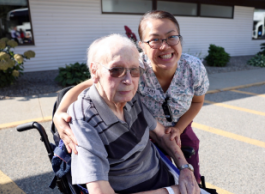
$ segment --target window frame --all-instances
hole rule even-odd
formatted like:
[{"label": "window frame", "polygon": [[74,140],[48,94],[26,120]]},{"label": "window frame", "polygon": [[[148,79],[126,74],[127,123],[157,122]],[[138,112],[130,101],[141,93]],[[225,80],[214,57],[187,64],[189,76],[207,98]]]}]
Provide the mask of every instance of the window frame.
[{"label": "window frame", "polygon": [[[228,19],[234,19],[234,7],[236,6],[232,5],[234,6],[223,4],[212,4],[204,3],[200,3],[199,6],[199,12],[200,10],[199,15],[200,13],[199,17],[206,18],[213,18]],[[201,11],[200,7],[201,9],[201,4],[208,5],[224,6],[228,6],[232,7],[232,17],[225,17],[211,16],[201,16]]]},{"label": "window frame", "polygon": [[[104,14],[113,14],[128,15],[141,15],[145,14],[145,12],[141,13],[137,13],[125,12],[103,12],[103,3],[102,1],[104,0],[100,0],[101,6],[101,13]],[[154,9],[156,6],[156,0],[150,0],[152,4],[152,9],[150,10],[156,10]]]},{"label": "window frame", "polygon": [[31,24],[32,40],[32,44],[23,45],[23,46],[32,45],[30,46],[34,45],[35,47],[35,42],[33,29],[33,25],[32,21],[31,12],[29,0],[27,0],[28,4],[29,15],[29,19]]},{"label": "window frame", "polygon": [[[264,38],[252,38],[254,37],[250,38],[255,41],[257,40],[258,41],[264,41],[265,40],[265,36]],[[265,22],[265,17],[264,19],[264,24]],[[255,12],[254,10],[253,15]],[[264,10],[265,10],[265,9],[264,8]],[[252,22],[252,24],[253,24],[253,23]],[[253,33],[253,32],[252,31],[252,33]]]},{"label": "window frame", "polygon": [[[188,3],[197,4],[197,15],[187,15],[181,14],[183,15],[179,14],[173,14],[171,15],[182,17],[200,17],[199,14],[199,10],[200,12],[199,7],[199,3],[195,2],[188,1],[188,2],[181,0],[183,1],[169,0],[159,0],[160,1],[175,2],[184,3]],[[158,0],[155,0],[157,6],[157,2]]]},{"label": "window frame", "polygon": [[[198,1],[194,0],[189,1],[181,0],[159,0],[160,1],[176,2],[185,3],[193,3],[197,4],[197,15],[188,15],[172,14],[172,15],[180,17],[195,17],[210,18],[214,18],[219,19],[217,18],[224,19],[234,19],[234,5],[225,3],[198,3]],[[226,17],[208,16],[202,16],[200,15],[201,9],[201,4],[211,5],[228,6],[232,7],[232,17]],[[103,0],[101,0],[101,13],[104,14],[113,14],[130,15],[142,15],[145,13],[140,13],[116,12],[103,12]],[[151,0],[152,2],[152,10],[157,10],[157,0]]]},{"label": "window frame", "polygon": [[27,2],[28,11],[29,15],[29,19],[31,27],[32,41],[31,43],[27,44],[18,44],[18,46],[35,46],[35,42],[33,29],[33,25],[32,21],[31,12],[29,1],[30,0],[26,0]]}]

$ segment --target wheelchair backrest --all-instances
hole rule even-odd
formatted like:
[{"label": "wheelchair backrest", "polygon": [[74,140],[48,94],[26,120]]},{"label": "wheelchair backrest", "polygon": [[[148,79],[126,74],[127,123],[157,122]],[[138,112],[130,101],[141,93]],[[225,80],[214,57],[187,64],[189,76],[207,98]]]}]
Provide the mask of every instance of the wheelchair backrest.
[{"label": "wheelchair backrest", "polygon": [[[70,86],[68,87],[67,87],[59,91],[58,93],[56,103],[55,101],[52,114],[52,119],[62,99],[67,92],[73,87],[75,86]],[[52,134],[53,132],[53,137],[56,145],[58,146],[60,139],[57,128],[55,126],[52,120],[51,129]]]}]

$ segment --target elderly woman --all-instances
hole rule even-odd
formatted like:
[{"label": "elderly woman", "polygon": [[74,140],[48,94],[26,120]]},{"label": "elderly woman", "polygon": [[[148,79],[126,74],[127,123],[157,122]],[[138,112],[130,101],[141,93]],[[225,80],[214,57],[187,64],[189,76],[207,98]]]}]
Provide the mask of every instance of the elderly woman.
[{"label": "elderly woman", "polygon": [[[168,153],[175,161],[178,166],[185,164],[186,160],[180,160],[177,158],[184,158],[176,141],[170,141],[170,135],[165,134],[165,128],[157,122],[141,102],[139,95],[135,95],[138,87],[139,78],[142,70],[139,66],[139,54],[134,44],[128,39],[119,35],[111,35],[97,40],[90,46],[89,53],[89,67],[94,83],[94,85],[86,89],[79,95],[78,100],[69,107],[68,113],[72,118],[70,125],[78,142],[78,155],[72,153],[72,160],[71,167],[73,184],[86,184],[90,193],[131,193],[135,192],[150,191],[144,193],[180,193],[176,181],[166,165],[162,161],[156,149],[149,140],[149,132],[151,132],[151,137],[157,141]],[[190,189],[195,193],[201,193],[195,183]]]},{"label": "elderly woman", "polygon": [[[199,161],[198,151],[199,149],[199,140],[196,136],[191,127],[191,123],[200,110],[203,104],[205,94],[208,90],[209,84],[206,71],[201,61],[197,58],[186,54],[182,54],[182,44],[181,46],[182,37],[180,34],[180,28],[178,23],[174,16],[167,12],[161,11],[152,11],[145,14],[140,21],[138,32],[141,40],[139,44],[143,50],[141,57],[141,66],[144,70],[144,74],[140,78],[138,90],[141,99],[153,116],[163,125],[170,128],[178,133],[177,141],[179,145],[194,147],[196,154],[187,160],[194,168],[194,174],[198,183],[200,182]],[[64,114],[69,104],[76,100],[76,97],[83,89],[92,85],[92,81],[88,80],[68,92],[63,100],[63,102],[55,115],[54,120],[61,137],[67,145],[68,150],[76,152],[74,144],[78,144],[77,143],[71,131],[65,122],[71,119],[68,115]],[[186,185],[188,171],[181,171],[180,178],[180,188],[182,184]],[[185,166],[188,168],[191,166]]]}]

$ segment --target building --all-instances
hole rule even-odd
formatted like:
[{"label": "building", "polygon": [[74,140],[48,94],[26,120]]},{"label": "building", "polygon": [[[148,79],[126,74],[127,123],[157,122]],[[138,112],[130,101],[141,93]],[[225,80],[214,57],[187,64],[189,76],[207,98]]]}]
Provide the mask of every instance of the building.
[{"label": "building", "polygon": [[[174,14],[180,24],[180,31],[184,39],[183,46],[183,52],[187,52],[191,54],[197,54],[201,53],[201,57],[206,55],[210,44],[215,44],[223,47],[231,56],[252,55],[256,54],[260,49],[260,44],[265,41],[262,37],[253,37],[253,18],[255,9],[265,9],[265,0],[173,0],[160,1],[158,0],[0,0],[0,6],[12,8],[11,13],[4,15],[0,13],[0,21],[2,33],[6,29],[6,34],[10,34],[16,24],[17,30],[22,29],[28,37],[29,41],[22,45],[15,48],[15,53],[22,53],[26,50],[30,49],[36,51],[36,57],[28,61],[24,64],[25,68],[25,72],[36,71],[53,70],[71,63],[86,61],[86,52],[89,45],[92,41],[99,37],[113,33],[125,34],[124,26],[126,25],[131,28],[134,33],[137,34],[138,26],[142,13],[148,10],[155,9],[164,9]],[[12,17],[22,21],[12,25]],[[30,15],[28,21],[20,19],[26,14]]]}]

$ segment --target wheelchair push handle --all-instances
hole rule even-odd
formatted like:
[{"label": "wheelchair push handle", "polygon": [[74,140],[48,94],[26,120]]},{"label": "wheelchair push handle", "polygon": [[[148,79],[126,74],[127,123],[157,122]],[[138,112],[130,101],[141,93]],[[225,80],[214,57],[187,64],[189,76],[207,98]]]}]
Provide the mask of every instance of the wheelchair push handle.
[{"label": "wheelchair push handle", "polygon": [[17,131],[20,132],[21,132],[35,128],[36,129],[37,129],[41,137],[41,140],[44,144],[48,153],[48,155],[50,159],[51,160],[53,156],[53,148],[52,148],[50,143],[46,132],[42,125],[41,125],[37,122],[32,122],[28,123],[17,126]]},{"label": "wheelchair push handle", "polygon": [[22,124],[18,126],[17,125],[17,130],[18,132],[22,132],[27,130],[35,128],[34,125],[35,122],[29,122],[31,123]]},{"label": "wheelchair push handle", "polygon": [[192,157],[195,153],[195,149],[192,147],[186,146],[182,146],[181,149],[186,159],[187,158],[191,158],[191,155]]}]

